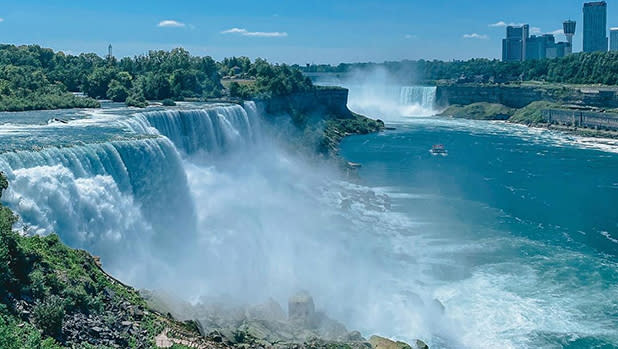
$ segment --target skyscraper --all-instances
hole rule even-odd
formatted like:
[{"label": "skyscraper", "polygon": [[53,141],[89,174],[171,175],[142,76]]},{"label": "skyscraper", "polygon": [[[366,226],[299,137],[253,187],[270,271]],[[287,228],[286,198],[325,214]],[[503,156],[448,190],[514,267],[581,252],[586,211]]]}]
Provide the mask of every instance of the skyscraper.
[{"label": "skyscraper", "polygon": [[593,2],[585,3],[583,10],[584,15],[583,34],[583,52],[607,51],[608,47],[607,28],[607,4],[604,0],[597,2]]},{"label": "skyscraper", "polygon": [[503,39],[502,46],[502,60],[506,62],[523,61],[526,59],[526,55],[527,41],[529,37],[529,26],[528,24],[520,26],[507,26],[507,35],[505,39]]},{"label": "skyscraper", "polygon": [[611,28],[610,31],[610,50],[613,51],[618,51],[618,28]]}]

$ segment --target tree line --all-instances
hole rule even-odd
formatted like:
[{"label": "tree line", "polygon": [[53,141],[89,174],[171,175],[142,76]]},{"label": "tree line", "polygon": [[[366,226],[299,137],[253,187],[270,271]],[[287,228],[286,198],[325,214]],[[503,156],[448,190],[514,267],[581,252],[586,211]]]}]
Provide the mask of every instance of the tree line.
[{"label": "tree line", "polygon": [[508,83],[523,81],[542,81],[554,83],[618,85],[618,52],[596,52],[594,53],[577,53],[561,58],[552,59],[532,60],[521,62],[503,62],[499,60],[483,59],[473,59],[465,61],[458,61],[420,60],[416,61],[406,60],[397,62],[340,64],[336,66],[326,65],[310,65],[298,68],[307,73],[346,73],[356,71],[368,71],[374,69],[384,69],[403,83],[420,82],[434,82],[440,80],[459,82]]},{"label": "tree line", "polygon": [[[116,102],[125,102],[129,105],[145,106],[148,100],[172,100],[203,99],[224,96],[227,92],[237,97],[269,96],[290,93],[313,88],[310,80],[304,77],[299,70],[285,65],[273,65],[260,58],[254,62],[245,57],[232,57],[219,62],[210,57],[192,56],[186,49],[178,48],[168,51],[153,51],[131,58],[101,57],[92,53],[71,55],[34,45],[22,46],[0,45],[0,110],[16,110],[49,109],[77,107],[95,107],[99,105],[96,99],[109,99]],[[228,92],[221,83],[221,77],[242,78],[249,82],[241,86],[237,83],[232,83]],[[70,92],[81,92],[89,98],[80,98]]]}]

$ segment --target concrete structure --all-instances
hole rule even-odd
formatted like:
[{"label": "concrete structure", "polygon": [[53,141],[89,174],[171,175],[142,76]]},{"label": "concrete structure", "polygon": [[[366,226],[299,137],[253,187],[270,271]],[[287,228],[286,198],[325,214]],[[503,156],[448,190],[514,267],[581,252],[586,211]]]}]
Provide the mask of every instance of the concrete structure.
[{"label": "concrete structure", "polygon": [[611,28],[610,31],[610,51],[618,51],[618,28]]},{"label": "concrete structure", "polygon": [[529,36],[529,26],[528,24],[520,26],[508,26],[506,29],[506,37],[502,43],[502,60],[505,62],[525,61],[527,55],[526,51],[527,43]]},{"label": "concrete structure", "polygon": [[564,35],[566,36],[568,45],[567,50],[564,55],[567,55],[572,53],[573,43],[573,38],[576,32],[576,22],[571,20],[568,20],[563,23],[563,27]]},{"label": "concrete structure", "polygon": [[558,124],[567,126],[588,128],[614,131],[618,129],[618,114],[587,111],[576,110],[554,109],[548,109],[543,111],[543,116],[546,122],[552,124]]},{"label": "concrete structure", "polygon": [[604,0],[598,2],[593,2],[585,3],[583,9],[584,16],[583,41],[583,51],[586,52],[608,51],[607,24],[607,4]]}]

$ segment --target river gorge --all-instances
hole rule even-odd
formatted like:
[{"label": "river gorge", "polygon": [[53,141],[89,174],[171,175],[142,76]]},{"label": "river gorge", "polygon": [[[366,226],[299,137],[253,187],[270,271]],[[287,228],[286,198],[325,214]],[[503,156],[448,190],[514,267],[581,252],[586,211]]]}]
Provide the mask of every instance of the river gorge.
[{"label": "river gorge", "polygon": [[[33,235],[57,232],[65,243],[100,256],[107,272],[139,288],[160,289],[192,302],[215,299],[229,304],[256,304],[271,298],[282,304],[297,290],[310,291],[319,306],[332,317],[367,336],[374,333],[410,341],[420,337],[434,348],[595,346],[618,342],[616,317],[618,232],[615,223],[617,149],[584,144],[574,137],[512,125],[431,117],[435,106],[435,87],[350,86],[350,109],[383,119],[396,130],[344,139],[340,154],[347,160],[362,164],[357,180],[346,176],[330,161],[300,150],[292,125],[274,124],[255,103],[233,104],[181,103],[178,107],[138,110],[107,102],[101,110],[49,111],[0,114],[0,167],[11,183],[2,200],[20,216],[19,228]],[[440,142],[449,150],[449,157],[432,157],[428,149]]]}]

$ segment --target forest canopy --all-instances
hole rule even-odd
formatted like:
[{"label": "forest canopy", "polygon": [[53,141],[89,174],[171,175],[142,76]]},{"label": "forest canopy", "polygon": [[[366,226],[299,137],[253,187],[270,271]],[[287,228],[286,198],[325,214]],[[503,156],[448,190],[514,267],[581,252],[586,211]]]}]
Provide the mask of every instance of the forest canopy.
[{"label": "forest canopy", "polygon": [[[221,82],[222,77],[241,78],[250,82],[241,86],[234,82],[229,90],[233,96],[246,98],[286,94],[313,89],[313,84],[299,70],[286,65],[273,65],[259,58],[253,63],[248,57],[229,58],[217,63],[213,58],[193,56],[185,49],[177,48],[170,51],[153,51],[131,58],[101,57],[92,53],[75,56],[34,45],[24,46],[0,45],[0,109],[9,111],[100,106],[96,99],[105,99],[137,106],[147,105],[147,100],[177,100],[214,98],[223,96],[226,92]],[[79,92],[83,93],[87,98],[76,96]]]}]

